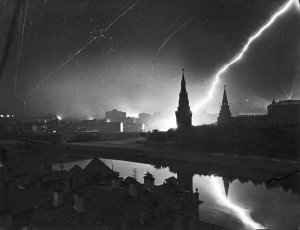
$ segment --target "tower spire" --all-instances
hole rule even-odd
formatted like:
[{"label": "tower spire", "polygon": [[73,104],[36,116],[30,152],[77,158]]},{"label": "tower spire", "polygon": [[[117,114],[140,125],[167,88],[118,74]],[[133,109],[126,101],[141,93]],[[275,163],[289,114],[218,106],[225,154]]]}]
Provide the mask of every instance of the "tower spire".
[{"label": "tower spire", "polygon": [[224,84],[224,89],[222,103],[221,108],[217,122],[219,124],[223,124],[230,123],[231,121],[231,114],[228,103],[227,95],[225,87],[225,85]]},{"label": "tower spire", "polygon": [[181,88],[179,96],[179,102],[178,111],[176,111],[176,117],[177,125],[178,129],[189,128],[191,127],[191,121],[192,113],[191,113],[189,104],[188,95],[186,89],[186,85],[184,73],[184,69],[182,69],[182,73]]},{"label": "tower spire", "polygon": [[186,84],[184,74],[184,69],[182,69],[182,73],[181,88],[181,93],[187,93],[186,90]]},{"label": "tower spire", "polygon": [[228,101],[227,96],[225,85],[224,84],[224,89],[223,96],[222,105],[228,105]]}]

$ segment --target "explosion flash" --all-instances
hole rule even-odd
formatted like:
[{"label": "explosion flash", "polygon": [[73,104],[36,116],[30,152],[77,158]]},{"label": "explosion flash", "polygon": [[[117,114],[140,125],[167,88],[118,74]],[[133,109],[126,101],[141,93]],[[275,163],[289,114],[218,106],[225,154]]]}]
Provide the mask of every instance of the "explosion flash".
[{"label": "explosion flash", "polygon": [[224,65],[220,69],[216,74],[213,82],[207,96],[195,105],[193,109],[193,112],[195,112],[205,103],[213,97],[213,93],[216,86],[219,81],[221,75],[225,73],[229,68],[231,66],[243,58],[244,55],[247,51],[251,44],[261,36],[279,17],[287,11],[293,6],[296,6],[299,11],[300,7],[300,3],[296,0],[289,0],[287,3],[282,6],[279,10],[275,12],[271,18],[256,32],[251,36],[238,54],[228,63]]}]

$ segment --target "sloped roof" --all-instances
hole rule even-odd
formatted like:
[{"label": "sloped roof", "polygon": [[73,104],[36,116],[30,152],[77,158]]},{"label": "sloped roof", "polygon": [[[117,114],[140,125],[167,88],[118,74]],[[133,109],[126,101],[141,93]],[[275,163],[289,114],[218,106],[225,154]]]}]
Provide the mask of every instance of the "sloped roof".
[{"label": "sloped roof", "polygon": [[[76,193],[80,193],[85,200],[85,211],[81,213],[74,212],[73,203],[73,193],[69,193],[65,198],[65,205],[59,208],[55,208],[50,204],[42,210],[38,212],[34,219],[36,222],[36,226],[51,228],[76,229],[89,226],[91,224],[99,224],[108,226],[112,226],[136,218],[140,215],[147,215],[155,208],[161,208],[180,200],[184,197],[191,196],[191,193],[180,194],[180,191],[171,191],[174,187],[166,185],[158,186],[151,193],[144,189],[140,190],[138,197],[132,197],[129,193],[128,188],[122,187],[117,190],[111,190],[106,187],[95,185],[88,185],[76,190]],[[191,204],[195,203],[194,199],[190,200]]]},{"label": "sloped roof", "polygon": [[74,166],[67,172],[72,173],[73,173],[81,171],[83,171],[83,170],[80,166],[76,165]]},{"label": "sloped roof", "polygon": [[113,171],[104,163],[99,159],[97,158],[93,158],[93,159],[84,169],[85,172],[88,173],[101,173],[103,175],[111,174]]}]

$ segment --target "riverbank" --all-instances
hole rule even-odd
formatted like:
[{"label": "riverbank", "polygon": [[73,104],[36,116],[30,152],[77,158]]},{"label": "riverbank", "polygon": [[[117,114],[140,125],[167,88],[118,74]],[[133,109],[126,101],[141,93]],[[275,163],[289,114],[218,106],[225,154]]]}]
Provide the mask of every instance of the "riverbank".
[{"label": "riverbank", "polygon": [[141,144],[135,144],[134,140],[124,141],[125,140],[117,142],[92,142],[70,143],[64,145],[68,153],[66,154],[67,158],[76,159],[84,159],[105,156],[109,157],[122,156],[123,159],[130,158],[148,158],[164,160],[173,160],[197,163],[218,164],[228,166],[244,167],[256,169],[262,169],[276,171],[288,172],[300,169],[300,161],[283,159],[252,156],[229,155],[224,153],[216,153],[195,151],[177,150],[170,148],[156,148]]}]

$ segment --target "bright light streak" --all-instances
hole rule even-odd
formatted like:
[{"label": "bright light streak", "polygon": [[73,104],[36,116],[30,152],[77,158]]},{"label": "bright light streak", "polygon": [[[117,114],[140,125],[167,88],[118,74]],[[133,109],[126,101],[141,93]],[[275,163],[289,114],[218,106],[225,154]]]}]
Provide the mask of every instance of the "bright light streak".
[{"label": "bright light streak", "polygon": [[212,176],[211,179],[212,183],[214,187],[214,191],[217,198],[222,205],[232,210],[246,226],[251,228],[252,229],[266,229],[265,227],[260,224],[256,222],[250,217],[249,210],[241,208],[233,203],[226,197],[225,193],[222,188],[221,184],[219,182],[216,178],[217,177]]},{"label": "bright light streak", "polygon": [[75,58],[78,55],[83,51],[98,38],[101,36],[104,37],[104,33],[112,26],[121,18],[135,6],[139,1],[140,0],[138,0],[135,2],[130,6],[121,14],[112,21],[108,26],[103,29],[100,30],[99,33],[89,39],[88,42],[78,48],[76,52],[73,54],[72,54],[67,58],[58,66],[53,70],[48,73],[43,79],[43,80],[38,83],[31,89],[27,95],[29,96],[37,89],[42,85],[44,84],[46,80],[52,76],[53,74],[54,73],[62,68]]},{"label": "bright light streak", "polygon": [[57,119],[61,121],[62,119],[63,118],[59,115],[55,116],[57,117]]},{"label": "bright light streak", "polygon": [[213,97],[213,93],[218,82],[219,82],[220,76],[228,70],[228,68],[243,58],[244,54],[246,53],[252,42],[253,42],[261,36],[265,30],[273,24],[277,19],[294,5],[295,6],[299,9],[300,9],[300,3],[296,0],[290,0],[285,4],[277,11],[276,11],[266,24],[265,24],[256,32],[249,38],[247,42],[238,54],[228,63],[222,66],[215,76],[210,89],[207,96],[196,104],[193,108],[193,112],[196,112],[205,103]]}]

